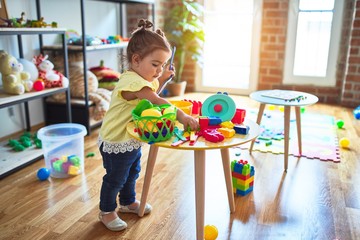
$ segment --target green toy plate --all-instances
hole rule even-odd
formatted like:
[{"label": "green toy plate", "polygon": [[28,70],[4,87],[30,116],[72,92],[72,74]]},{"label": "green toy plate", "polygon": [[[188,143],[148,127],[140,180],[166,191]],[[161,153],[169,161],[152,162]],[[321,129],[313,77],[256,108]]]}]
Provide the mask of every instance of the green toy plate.
[{"label": "green toy plate", "polygon": [[229,121],[234,117],[236,110],[236,105],[233,99],[226,94],[218,93],[207,98],[204,102],[201,109],[203,117],[204,116],[215,116],[220,118],[223,122],[225,121]]}]

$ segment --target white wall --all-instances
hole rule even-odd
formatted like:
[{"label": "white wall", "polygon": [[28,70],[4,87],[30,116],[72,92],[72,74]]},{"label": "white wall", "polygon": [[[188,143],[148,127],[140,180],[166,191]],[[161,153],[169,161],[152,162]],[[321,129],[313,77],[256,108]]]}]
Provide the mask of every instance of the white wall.
[{"label": "white wall", "polygon": [[[106,38],[111,35],[119,34],[120,25],[119,14],[119,4],[85,0],[85,19],[87,35],[95,36]],[[59,28],[62,28],[75,30],[81,34],[80,4],[80,0],[41,0],[41,12],[45,22],[50,23],[54,21],[58,23]],[[0,138],[25,129],[25,119],[23,111],[23,103],[6,108],[0,109],[0,117],[1,121],[0,130]],[[9,17],[19,17],[22,12],[26,12],[26,19],[37,19],[36,11],[35,0],[12,0],[7,2],[7,6]],[[118,60],[119,51],[114,50],[108,50],[110,51],[88,52],[87,57],[88,68],[99,64],[100,59],[104,59],[107,66],[117,70],[119,65]],[[24,58],[30,60],[36,55],[40,54],[38,36],[33,36],[23,36],[23,42]],[[29,102],[30,112],[30,121],[32,126],[42,123],[44,119],[42,100],[39,99]],[[1,36],[0,41],[0,48],[5,50],[16,57],[19,57],[17,41],[16,36]],[[60,36],[52,35],[44,35],[44,45],[56,43],[60,43]],[[9,112],[14,112],[13,117]]]}]

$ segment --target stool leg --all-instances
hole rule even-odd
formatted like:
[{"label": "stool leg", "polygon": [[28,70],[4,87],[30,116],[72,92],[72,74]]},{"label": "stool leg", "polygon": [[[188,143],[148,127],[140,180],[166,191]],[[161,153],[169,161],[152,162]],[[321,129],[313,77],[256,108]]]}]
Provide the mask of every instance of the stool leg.
[{"label": "stool leg", "polygon": [[298,140],[298,144],[299,154],[301,157],[302,153],[302,142],[301,138],[302,140],[301,131],[301,122],[300,107],[297,107],[296,105],[295,109],[296,117],[297,130]]},{"label": "stool leg", "polygon": [[195,150],[194,153],[194,157],[195,179],[195,190],[196,224],[196,240],[200,240],[204,239],[204,221],[205,211],[204,213],[205,207],[205,151],[203,150]]},{"label": "stool leg", "polygon": [[289,138],[290,116],[290,112],[291,110],[290,106],[285,106],[284,109],[284,171],[287,172],[288,164],[289,144]]},{"label": "stool leg", "polygon": [[141,196],[141,200],[139,209],[138,216],[141,217],[144,215],[145,207],[149,190],[150,185],[154,168],[159,147],[154,145],[151,145],[149,151],[149,153],[147,163],[146,170],[144,178],[143,188]]},{"label": "stool leg", "polygon": [[[259,125],[260,125],[263,114],[266,104],[262,103],[261,102],[259,109],[256,123]],[[250,150],[249,148],[250,155],[252,152],[253,146],[255,142],[256,138],[255,139],[251,141]]]},{"label": "stool leg", "polygon": [[223,165],[224,174],[225,178],[226,185],[228,197],[228,199],[230,210],[231,213],[235,212],[235,206],[233,190],[232,179],[231,170],[229,153],[229,149],[227,148],[223,148],[225,149],[221,149],[221,153]]}]

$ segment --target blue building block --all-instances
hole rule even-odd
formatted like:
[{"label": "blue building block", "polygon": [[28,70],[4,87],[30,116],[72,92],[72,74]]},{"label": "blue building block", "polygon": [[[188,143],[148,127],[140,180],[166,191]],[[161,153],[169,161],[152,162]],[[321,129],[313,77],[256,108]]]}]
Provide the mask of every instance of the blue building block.
[{"label": "blue building block", "polygon": [[234,126],[234,129],[236,133],[246,135],[248,134],[250,128],[248,127],[250,126],[244,126],[240,125],[242,126]]}]

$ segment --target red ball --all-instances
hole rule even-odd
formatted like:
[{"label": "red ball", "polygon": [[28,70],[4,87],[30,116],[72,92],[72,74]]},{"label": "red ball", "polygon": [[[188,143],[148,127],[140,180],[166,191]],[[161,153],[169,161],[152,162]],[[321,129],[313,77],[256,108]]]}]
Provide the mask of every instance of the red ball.
[{"label": "red ball", "polygon": [[40,91],[44,90],[45,86],[44,82],[41,80],[36,80],[33,85],[33,87],[36,91]]}]

